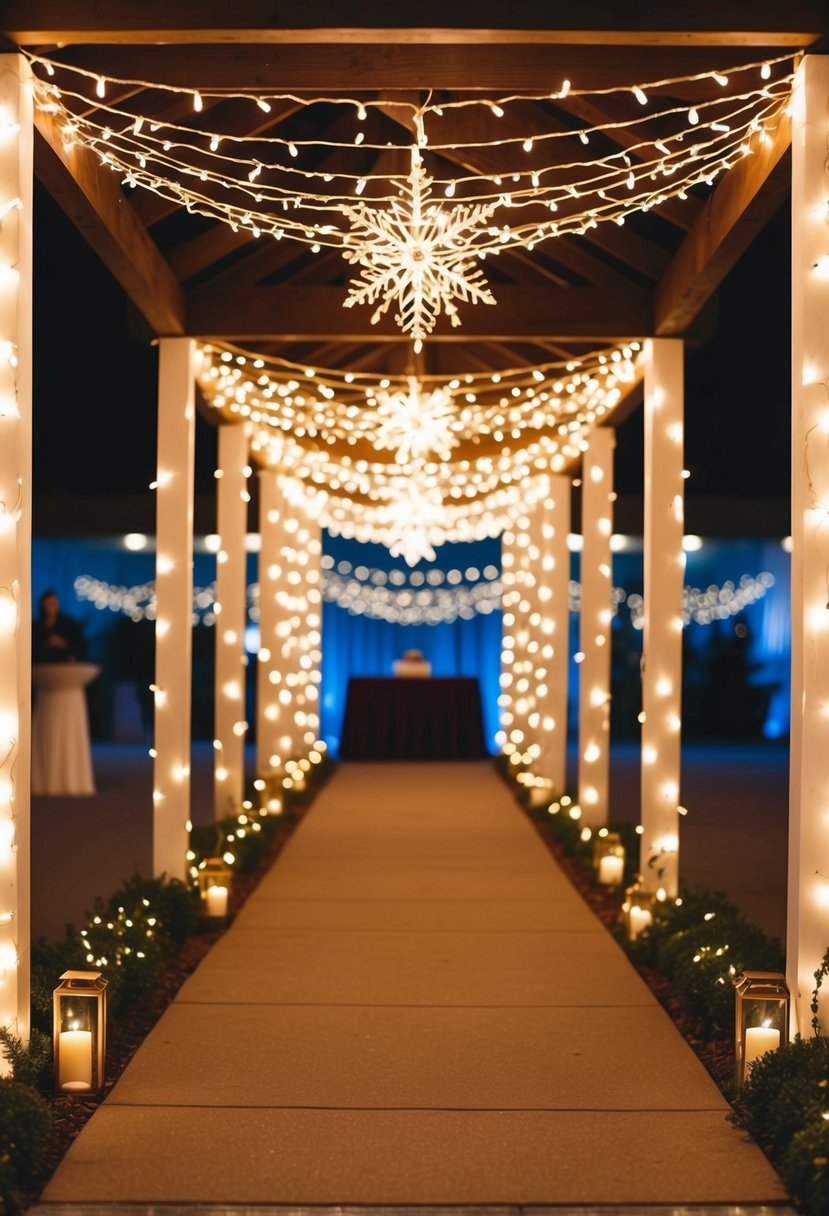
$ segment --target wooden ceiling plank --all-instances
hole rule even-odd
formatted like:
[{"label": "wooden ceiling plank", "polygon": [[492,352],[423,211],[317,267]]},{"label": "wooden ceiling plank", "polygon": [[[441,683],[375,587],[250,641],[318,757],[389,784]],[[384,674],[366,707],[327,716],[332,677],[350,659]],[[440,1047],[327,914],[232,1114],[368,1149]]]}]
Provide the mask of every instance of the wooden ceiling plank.
[{"label": "wooden ceiling plank", "polygon": [[185,332],[184,300],[180,285],[122,192],[117,174],[102,168],[96,154],[79,144],[65,148],[55,116],[40,110],[35,110],[35,169],[38,177],[121,285],[154,332],[159,335],[179,335]]},{"label": "wooden ceiling plank", "polygon": [[595,246],[656,282],[660,280],[671,260],[670,254],[652,242],[640,236],[629,225],[621,226],[611,223],[600,223],[595,229],[591,229],[581,238],[585,242]]},{"label": "wooden ceiling plank", "polygon": [[789,153],[791,141],[791,120],[784,115],[767,142],[725,174],[707,202],[702,213],[673,259],[657,289],[654,304],[655,333],[662,337],[683,334],[723,279],[790,191]]},{"label": "wooden ceiling plank", "polygon": [[[218,295],[206,287],[187,293],[188,331],[195,336],[247,340],[395,342],[411,342],[395,323],[391,307],[375,326],[370,323],[371,308],[344,308],[345,290],[337,287],[278,287],[238,288]],[[461,325],[453,329],[442,316],[430,341],[520,340],[574,338],[586,341],[633,339],[652,332],[652,313],[647,293],[586,288],[516,287],[498,285],[496,306],[460,306]]]},{"label": "wooden ceiling plank", "polygon": [[121,43],[100,48],[92,46],[68,50],[61,56],[97,73],[129,81],[148,81],[180,88],[185,81],[190,88],[274,92],[337,92],[348,95],[358,81],[358,91],[393,88],[440,89],[497,92],[535,92],[547,97],[565,78],[578,82],[579,89],[629,88],[631,84],[716,70],[725,71],[757,59],[757,52],[741,48],[689,47],[548,46],[536,42],[522,46],[461,44],[457,46],[323,44],[312,41],[302,47],[249,45],[234,46],[154,45],[134,47]]},{"label": "wooden ceiling plank", "polygon": [[447,42],[503,45],[530,40],[549,43],[681,46],[805,44],[825,27],[825,10],[817,0],[791,0],[784,6],[771,0],[755,0],[736,15],[726,7],[685,0],[624,6],[625,21],[603,0],[523,0],[522,5],[505,5],[494,0],[448,5],[431,0],[400,0],[392,7],[384,0],[364,0],[349,13],[351,24],[343,25],[343,6],[330,0],[305,0],[302,6],[275,6],[274,0],[246,0],[229,8],[225,0],[197,0],[189,5],[152,3],[147,0],[119,0],[118,5],[101,5],[99,0],[78,0],[58,5],[47,0],[5,0],[4,28],[20,43],[29,44],[111,41],[114,31],[122,42],[304,43],[310,41],[341,43],[374,41],[383,45],[417,42],[436,46]]}]

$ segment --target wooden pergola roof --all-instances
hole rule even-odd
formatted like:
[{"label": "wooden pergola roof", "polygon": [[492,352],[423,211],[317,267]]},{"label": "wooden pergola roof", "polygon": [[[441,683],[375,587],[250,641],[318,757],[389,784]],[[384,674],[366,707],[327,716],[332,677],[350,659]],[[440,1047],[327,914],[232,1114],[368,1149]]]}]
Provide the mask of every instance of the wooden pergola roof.
[{"label": "wooden pergola roof", "polygon": [[[339,3],[311,0],[296,8],[269,0],[162,2],[135,0],[103,5],[93,0],[6,0],[2,29],[8,49],[24,48],[113,77],[208,89],[276,88],[303,96],[422,97],[427,90],[454,95],[544,92],[565,76],[587,90],[726,68],[825,45],[829,16],[822,0],[781,4],[638,3],[634,4],[531,2],[512,7],[486,0],[469,3]],[[400,373],[411,369],[411,345],[388,314],[372,326],[369,308],[342,308],[348,269],[336,250],[315,256],[295,241],[258,243],[249,232],[194,215],[149,191],[127,191],[88,148],[65,148],[52,114],[37,111],[36,174],[124,288],[154,334],[220,338],[316,365]],[[612,223],[498,258],[496,306],[463,308],[461,326],[452,330],[442,316],[424,351],[421,369],[431,372],[483,371],[548,359],[620,339],[687,335],[706,301],[788,193],[789,124],[783,121],[763,150],[739,162],[711,191],[664,203],[620,228]],[[527,104],[520,124],[540,129],[626,121],[637,105],[629,94],[581,95]],[[187,102],[168,93],[123,88],[123,100],[149,113],[187,123]],[[303,119],[300,106],[284,105],[236,134],[291,134]],[[373,111],[372,118],[391,141],[406,135],[395,112]],[[698,104],[711,82],[688,81],[676,87],[677,103]],[[635,133],[623,126],[605,137],[629,148],[641,138],[641,121]],[[458,141],[475,138],[473,113],[456,116]],[[210,117],[214,130],[237,121],[218,102]],[[467,169],[486,170],[483,164],[458,156]],[[313,121],[336,123],[317,106]]]}]

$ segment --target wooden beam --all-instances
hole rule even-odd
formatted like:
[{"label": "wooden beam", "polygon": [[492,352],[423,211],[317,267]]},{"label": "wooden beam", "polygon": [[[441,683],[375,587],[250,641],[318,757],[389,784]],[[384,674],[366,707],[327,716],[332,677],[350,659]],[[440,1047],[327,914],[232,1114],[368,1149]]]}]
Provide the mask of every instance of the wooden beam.
[{"label": "wooden beam", "polygon": [[676,254],[657,289],[654,304],[654,333],[660,336],[682,335],[753,239],[782,203],[790,189],[789,153],[791,142],[791,122],[782,114],[778,126],[765,145],[754,144],[756,151],[726,173],[706,203],[703,211]]},{"label": "wooden beam", "polygon": [[54,115],[35,110],[35,170],[36,174],[120,284],[156,335],[174,336],[185,333],[183,296],[180,285],[123,194],[117,175],[101,166],[95,153],[78,143],[67,149],[64,145]]},{"label": "wooden beam", "polygon": [[[240,287],[217,296],[208,285],[187,294],[188,333],[203,338],[302,341],[308,340],[386,342],[411,342],[393,320],[394,307],[375,325],[370,325],[371,307],[344,309],[345,289],[337,287]],[[652,317],[647,297],[595,288],[516,287],[499,285],[494,290],[498,304],[459,306],[461,325],[454,329],[442,316],[430,341],[510,340],[576,338],[587,341],[633,339],[652,332]]]},{"label": "wooden beam", "polygon": [[538,93],[546,96],[566,79],[577,80],[581,89],[628,88],[631,82],[642,82],[731,68],[757,60],[757,51],[740,48],[693,47],[601,47],[545,45],[538,42],[510,48],[499,44],[417,45],[337,45],[312,42],[302,46],[239,45],[230,50],[225,46],[166,45],[86,47],[57,52],[55,58],[116,78],[179,86],[184,81],[203,90],[222,89],[351,93],[377,89],[434,89]]},{"label": "wooden beam", "polygon": [[565,42],[590,46],[612,41],[619,45],[805,45],[826,26],[826,12],[819,0],[790,0],[784,7],[773,0],[756,0],[735,14],[732,7],[689,0],[672,0],[620,6],[596,0],[522,0],[521,5],[506,5],[493,0],[448,5],[431,0],[399,0],[392,6],[385,0],[366,0],[350,7],[350,25],[343,26],[343,5],[335,0],[306,0],[301,6],[280,4],[274,0],[246,0],[229,7],[225,0],[200,0],[172,5],[155,0],[119,0],[118,5],[82,0],[59,4],[45,0],[5,0],[4,28],[20,44],[118,42],[265,43],[330,42],[334,43],[373,42],[389,45],[416,41],[434,45],[452,42],[504,45],[514,42]]}]

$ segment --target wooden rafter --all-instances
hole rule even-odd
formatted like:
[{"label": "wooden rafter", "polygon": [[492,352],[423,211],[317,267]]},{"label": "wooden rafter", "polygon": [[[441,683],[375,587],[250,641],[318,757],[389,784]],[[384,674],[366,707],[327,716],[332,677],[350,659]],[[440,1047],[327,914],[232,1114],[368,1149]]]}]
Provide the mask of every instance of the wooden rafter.
[{"label": "wooden rafter", "polygon": [[[219,296],[206,288],[188,292],[188,327],[193,336],[253,340],[276,338],[293,341],[321,340],[409,342],[388,313],[374,326],[370,324],[371,308],[344,309],[345,292],[338,287],[287,287],[236,288]],[[613,341],[620,337],[637,338],[652,331],[652,314],[645,294],[619,293],[603,288],[514,287],[498,285],[496,306],[461,307],[461,325],[453,329],[443,316],[438,322],[434,337],[444,341],[532,339],[536,337]]]},{"label": "wooden rafter", "polygon": [[123,194],[117,176],[102,168],[95,153],[79,144],[66,149],[55,116],[38,109],[35,113],[35,169],[37,175],[124,289],[155,333],[161,335],[179,335],[185,332],[184,300],[179,283]]},{"label": "wooden rafter", "polygon": [[756,235],[781,204],[790,190],[789,153],[791,141],[791,120],[783,114],[775,131],[766,142],[724,175],[673,260],[657,289],[654,307],[655,333],[661,336],[679,335],[683,333]]}]

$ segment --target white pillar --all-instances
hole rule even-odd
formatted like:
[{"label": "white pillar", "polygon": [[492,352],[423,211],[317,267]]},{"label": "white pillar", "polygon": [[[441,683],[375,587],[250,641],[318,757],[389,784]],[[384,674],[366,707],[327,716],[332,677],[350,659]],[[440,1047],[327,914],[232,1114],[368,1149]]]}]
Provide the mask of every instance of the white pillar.
[{"label": "white pillar", "polygon": [[283,613],[278,594],[284,577],[282,556],[285,516],[285,504],[277,475],[268,469],[259,472],[259,516],[260,548],[258,566],[260,629],[260,646],[257,663],[256,758],[257,773],[262,774],[280,767],[288,757],[290,741],[285,739],[283,706],[279,697],[283,680],[281,653],[284,630]]},{"label": "white pillar", "polygon": [[281,653],[287,694],[284,704],[287,712],[286,733],[290,740],[289,756],[305,758],[319,737],[319,695],[321,652],[321,530],[319,524],[310,520],[300,511],[286,513],[282,556],[286,577],[279,593],[286,628]]},{"label": "white pillar", "polygon": [[534,758],[530,750],[536,737],[537,726],[530,725],[536,711],[533,655],[529,651],[531,636],[530,620],[536,603],[536,567],[540,576],[540,552],[531,535],[532,525],[530,513],[520,515],[502,535],[503,625],[499,705],[500,709],[500,730],[497,738],[506,753],[528,766]]},{"label": "white pillar", "polygon": [[541,775],[552,780],[554,793],[559,796],[566,791],[567,767],[568,689],[569,669],[569,592],[570,558],[567,541],[571,523],[571,483],[568,477],[555,475],[550,477],[550,490],[540,518],[541,578],[538,594],[542,610],[541,633],[541,657],[545,670],[544,680],[537,690],[538,710],[541,717]]},{"label": "white pillar", "polygon": [[247,725],[245,718],[246,657],[244,644],[247,610],[246,552],[245,547],[249,495],[247,481],[251,471],[248,462],[249,425],[245,423],[227,424],[219,426],[217,484],[217,527],[220,538],[217,565],[215,664],[214,789],[215,814],[217,821],[240,809],[244,791],[244,748]]},{"label": "white pillar", "polygon": [[675,339],[650,339],[644,345],[645,436],[644,459],[644,617],[642,672],[643,705],[641,791],[641,869],[645,886],[664,898],[678,895],[680,749],[682,673],[682,606],[685,564],[683,545],[683,442],[684,420],[683,343]]},{"label": "white pillar", "polygon": [[155,702],[153,867],[155,874],[185,879],[190,813],[190,788],[193,560],[193,504],[195,421],[194,387],[195,345],[190,338],[161,338],[159,345],[157,514],[156,533],[156,590],[157,600],[154,698]]},{"label": "white pillar", "polygon": [[[787,943],[788,978],[793,997],[795,1027],[804,1035],[811,1034],[809,1005],[814,976],[829,942],[829,769],[825,763],[829,722],[829,508],[829,202],[827,159],[829,92],[829,56],[805,56],[795,77],[792,126],[792,572],[791,584],[792,634],[788,922]],[[829,1033],[829,990],[823,985],[820,1013],[823,1034]]]},{"label": "white pillar", "polygon": [[32,153],[33,139],[31,73],[22,55],[0,55],[0,1023],[25,1041],[29,1038],[30,912],[30,794],[31,580],[30,573],[32,477],[31,459],[32,381]]},{"label": "white pillar", "polygon": [[616,432],[609,428],[596,428],[591,433],[583,462],[582,485],[582,528],[583,544],[581,556],[580,652],[583,656],[579,669],[579,741],[578,800],[582,810],[582,823],[591,827],[605,825],[608,820],[609,796],[609,754],[612,597],[612,564],[611,544],[614,492],[613,459]]}]

